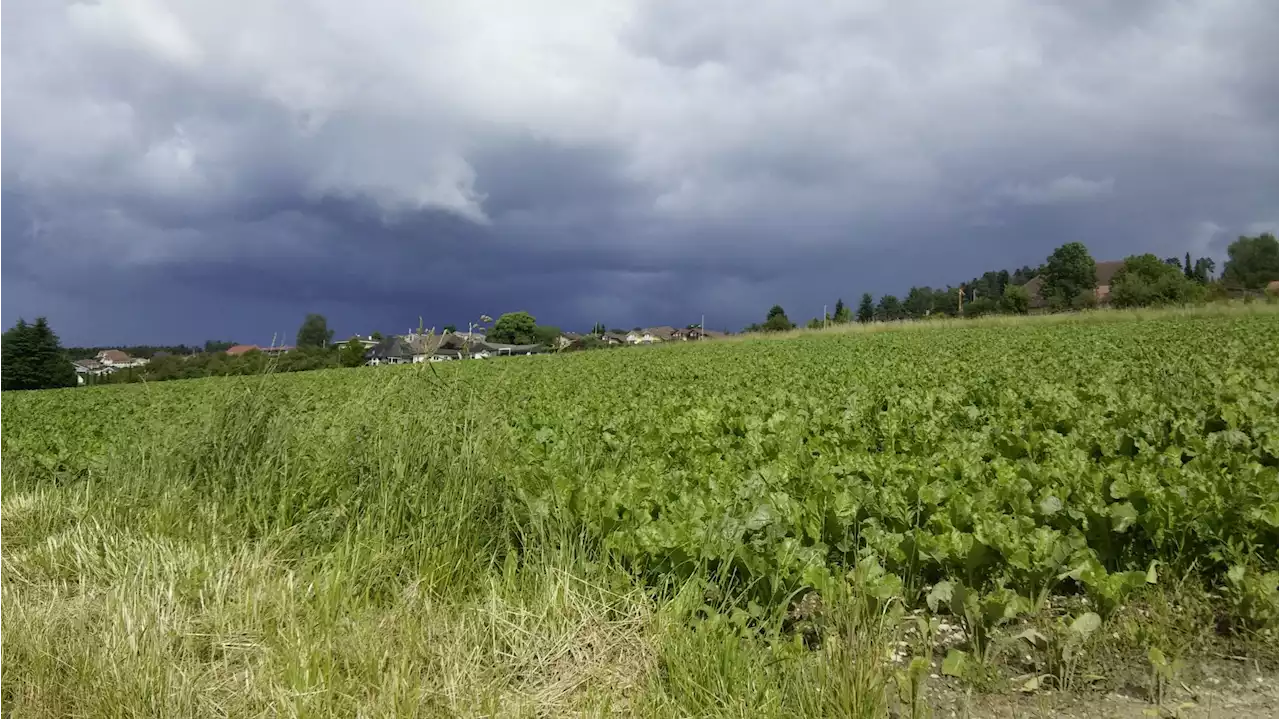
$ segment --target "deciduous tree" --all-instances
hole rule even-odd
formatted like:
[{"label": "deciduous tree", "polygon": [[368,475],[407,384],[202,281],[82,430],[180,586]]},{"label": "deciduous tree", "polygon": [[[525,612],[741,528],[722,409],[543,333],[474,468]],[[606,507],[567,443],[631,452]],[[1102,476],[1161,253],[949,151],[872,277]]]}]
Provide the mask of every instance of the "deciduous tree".
[{"label": "deciduous tree", "polygon": [[1110,293],[1112,304],[1117,307],[1135,307],[1155,305],[1181,304],[1198,300],[1203,296],[1203,289],[1199,284],[1187,278],[1181,268],[1161,261],[1153,253],[1126,257],[1124,264],[1112,279]]},{"label": "deciduous tree", "polygon": [[298,331],[295,342],[296,348],[324,348],[332,341],[333,331],[328,328],[327,321],[323,315],[313,313],[308,314]]},{"label": "deciduous tree", "polygon": [[1009,284],[1005,288],[1001,302],[1003,311],[1013,314],[1025,314],[1029,311],[1030,299],[1029,293],[1024,285]]},{"label": "deciduous tree", "polygon": [[764,331],[786,331],[794,328],[794,324],[788,318],[783,308],[779,305],[774,305],[767,313],[766,320],[762,327]]},{"label": "deciduous tree", "polygon": [[1223,279],[1230,287],[1246,289],[1263,289],[1269,282],[1277,279],[1278,253],[1276,237],[1268,232],[1255,237],[1241,236],[1227,248],[1229,258],[1224,266]]},{"label": "deciduous tree", "polygon": [[1060,246],[1048,257],[1042,274],[1043,280],[1041,295],[1055,308],[1064,308],[1077,306],[1084,291],[1093,292],[1096,287],[1096,264],[1085,246],[1077,241]]},{"label": "deciduous tree", "polygon": [[522,345],[537,343],[536,332],[537,326],[535,318],[527,312],[521,311],[501,315],[486,335],[489,340],[500,343]]},{"label": "deciduous tree", "polygon": [[363,343],[357,338],[353,337],[341,347],[340,362],[344,367],[359,367],[365,363],[366,349]]}]

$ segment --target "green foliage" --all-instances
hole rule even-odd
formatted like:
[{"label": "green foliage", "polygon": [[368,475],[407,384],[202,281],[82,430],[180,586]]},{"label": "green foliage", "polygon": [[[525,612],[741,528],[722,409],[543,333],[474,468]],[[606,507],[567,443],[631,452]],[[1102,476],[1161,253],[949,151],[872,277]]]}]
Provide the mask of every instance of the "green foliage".
[{"label": "green foliage", "polygon": [[535,325],[534,334],[535,343],[548,347],[555,347],[557,340],[563,334],[560,327],[548,325]]},{"label": "green foliage", "polygon": [[1001,301],[1001,307],[1004,312],[1011,314],[1028,314],[1030,303],[1030,296],[1028,291],[1023,285],[1015,284],[1008,284],[1005,288]]},{"label": "green foliage", "polygon": [[779,305],[773,305],[767,313],[766,320],[761,327],[762,331],[771,332],[785,331],[794,329],[795,325],[788,318],[783,308]]},{"label": "green foliage", "polygon": [[262,375],[268,373],[285,373],[340,367],[345,346],[339,349],[327,348],[309,348],[295,349],[272,359],[255,350],[234,357],[223,352],[180,356],[174,355],[154,359],[148,364],[96,378],[96,384],[124,384],[210,377]]},{"label": "green foliage", "polygon": [[370,334],[370,339],[376,342],[381,342],[384,338],[383,334],[379,331],[375,331]]},{"label": "green foliage", "polygon": [[907,316],[915,318],[922,318],[931,314],[935,304],[935,292],[929,287],[911,287],[902,304],[904,312]]},{"label": "green foliage", "polygon": [[1058,247],[1047,259],[1042,273],[1043,283],[1040,293],[1052,307],[1061,309],[1070,307],[1078,309],[1087,304],[1087,300],[1081,299],[1085,292],[1092,293],[1096,287],[1096,266],[1094,260],[1083,243],[1073,242]]},{"label": "green foliage", "polygon": [[882,296],[875,310],[875,318],[879,321],[893,321],[903,319],[905,315],[902,305],[896,296],[887,294]]},{"label": "green foliage", "polygon": [[352,338],[341,347],[339,360],[342,366],[351,368],[361,366],[365,363],[366,347],[356,338]]},{"label": "green foliage", "polygon": [[858,309],[857,316],[858,321],[862,323],[867,323],[873,321],[875,314],[875,309],[873,297],[870,293],[864,293],[861,298]]},{"label": "green foliage", "polygon": [[1215,261],[1210,258],[1199,258],[1194,262],[1192,278],[1202,285],[1206,285],[1212,281],[1216,265]]},{"label": "green foliage", "polygon": [[1065,307],[1074,310],[1082,310],[1095,309],[1098,305],[1098,299],[1096,290],[1083,289],[1070,300]]},{"label": "green foliage", "polygon": [[537,326],[535,318],[527,312],[521,311],[501,315],[485,336],[491,341],[506,344],[525,345],[538,343]]},{"label": "green foliage", "polygon": [[1228,258],[1223,273],[1223,279],[1230,287],[1256,290],[1265,288],[1269,282],[1277,279],[1277,268],[1280,263],[1280,253],[1277,248],[1277,238],[1268,232],[1254,237],[1241,236],[1228,247]]},{"label": "green foliage", "polygon": [[593,324],[590,335],[600,336],[605,334],[607,330],[604,324],[600,322],[597,322]]},{"label": "green foliage", "polygon": [[[652,352],[588,352],[554,358],[386,368],[379,372],[329,372],[9,395],[4,438],[5,570],[23,578],[5,598],[6,623],[42,632],[11,665],[26,681],[42,666],[48,688],[67,686],[77,663],[42,659],[51,638],[102,646],[129,672],[85,672],[96,689],[135,675],[137,656],[181,662],[182,672],[147,676],[138,689],[216,675],[193,702],[216,701],[232,715],[273,714],[283,686],[303,672],[325,679],[327,691],[287,701],[332,702],[375,694],[391,655],[408,683],[402,707],[420,707],[423,684],[448,667],[421,654],[424,635],[455,643],[469,656],[511,658],[463,689],[513,674],[530,676],[589,627],[658,625],[680,639],[660,644],[654,664],[704,667],[655,680],[687,716],[724,706],[721,679],[781,701],[763,678],[803,656],[824,673],[882,666],[841,652],[868,627],[831,611],[799,611],[797,599],[816,595],[827,608],[846,590],[852,616],[888,616],[894,607],[926,605],[963,623],[969,644],[947,659],[946,673],[982,679],[997,629],[1027,614],[1051,592],[1089,598],[1048,640],[1071,648],[1048,673],[1069,683],[1080,643],[1111,634],[1095,625],[1167,576],[1214,588],[1231,627],[1264,626],[1274,613],[1277,531],[1276,313],[1265,306],[1250,314],[1152,313],[1141,321],[1087,317],[805,335],[785,340],[692,343]],[[771,626],[791,621],[818,626],[817,645],[756,642]],[[448,603],[463,597],[456,623],[402,624]],[[247,675],[256,694],[242,702],[245,653],[281,656]],[[303,350],[276,361],[335,361],[338,353]],[[824,703],[848,677],[825,673]],[[901,686],[911,700],[924,676],[907,672]],[[579,553],[583,565],[566,569],[548,559]],[[618,595],[642,597],[633,614],[621,610]],[[79,611],[50,627],[51,606]],[[58,707],[86,716],[102,714],[69,700]],[[576,574],[617,562],[620,575]],[[168,622],[190,632],[131,631]],[[539,620],[562,602],[579,612]],[[838,706],[819,703],[812,715],[838,715]],[[470,663],[450,677],[466,681]]]},{"label": "green foliage", "polygon": [[332,340],[334,332],[328,328],[326,318],[322,315],[313,313],[308,314],[298,331],[295,342],[296,348],[320,348],[327,347]]},{"label": "green foliage", "polygon": [[1043,271],[1043,268],[1032,268],[1028,266],[1024,266],[1012,273],[1009,280],[1011,284],[1018,285],[1024,285]]},{"label": "green foliage", "polygon": [[443,333],[456,333],[457,329],[456,325],[450,324],[446,324],[443,328]]},{"label": "green foliage", "polygon": [[1002,306],[998,301],[989,297],[980,296],[976,299],[971,301],[964,306],[964,313],[966,317],[979,317],[999,313]]},{"label": "green foliage", "polygon": [[832,317],[833,321],[838,324],[845,324],[853,321],[853,317],[852,310],[844,304],[842,298],[837,300]]},{"label": "green foliage", "polygon": [[1247,631],[1257,631],[1275,627],[1280,616],[1280,575],[1276,571],[1260,572],[1249,566],[1237,564],[1230,567],[1226,574],[1225,596],[1230,610],[1229,615],[1232,628]]},{"label": "green foliage", "polygon": [[1161,261],[1152,253],[1127,257],[1123,266],[1112,279],[1110,292],[1112,305],[1119,308],[1184,304],[1202,300],[1204,296],[1202,287],[1177,266]]},{"label": "green foliage", "polygon": [[0,373],[4,390],[27,390],[77,386],[75,371],[68,357],[61,347],[58,339],[44,317],[39,317],[34,324],[27,324],[21,317],[15,326],[6,331],[0,344]]}]

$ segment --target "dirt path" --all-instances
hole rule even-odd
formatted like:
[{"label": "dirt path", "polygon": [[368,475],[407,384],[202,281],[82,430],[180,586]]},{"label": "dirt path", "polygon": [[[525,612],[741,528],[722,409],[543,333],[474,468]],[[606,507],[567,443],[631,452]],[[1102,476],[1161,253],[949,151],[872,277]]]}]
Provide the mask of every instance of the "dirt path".
[{"label": "dirt path", "polygon": [[980,694],[943,686],[934,693],[933,716],[937,719],[956,717],[995,717],[1013,719],[1060,717],[1068,719],[1145,719],[1156,716],[1188,719],[1273,719],[1280,710],[1277,673],[1227,679],[1210,679],[1203,685],[1179,687],[1169,691],[1160,709],[1142,691],[1103,693],[1060,693],[1052,692],[1028,694],[1016,693]]}]

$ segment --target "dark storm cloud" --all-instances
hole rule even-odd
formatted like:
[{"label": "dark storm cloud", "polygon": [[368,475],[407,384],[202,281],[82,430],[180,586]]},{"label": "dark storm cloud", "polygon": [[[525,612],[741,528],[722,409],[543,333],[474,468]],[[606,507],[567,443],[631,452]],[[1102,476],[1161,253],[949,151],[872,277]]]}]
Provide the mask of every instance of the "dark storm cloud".
[{"label": "dark storm cloud", "polygon": [[583,6],[367,3],[356,14],[348,3],[164,3],[148,0],[61,4],[30,0],[6,4],[3,31],[3,321],[46,313],[68,342],[196,341],[215,336],[258,342],[292,332],[306,311],[325,311],[341,333],[451,323],[519,308],[568,327],[694,322],[705,313],[711,327],[739,328],[779,301],[801,321],[842,297],[958,282],[987,270],[1037,263],[1058,243],[1081,239],[1105,259],[1142,252],[1222,254],[1232,236],[1275,226],[1277,183],[1277,5],[1260,1],[1014,3],[992,0],[951,7],[928,3],[602,3]]}]

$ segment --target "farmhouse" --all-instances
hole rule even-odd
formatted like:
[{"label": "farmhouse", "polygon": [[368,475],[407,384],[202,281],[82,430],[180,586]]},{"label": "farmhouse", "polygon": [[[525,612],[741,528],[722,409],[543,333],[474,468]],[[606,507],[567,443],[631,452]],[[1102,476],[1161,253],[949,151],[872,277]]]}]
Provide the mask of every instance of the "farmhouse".
[{"label": "farmhouse", "polygon": [[631,332],[626,335],[626,341],[631,344],[650,344],[656,342],[672,340],[676,332],[675,328],[668,326],[658,326],[640,330],[636,330]]},{"label": "farmhouse", "polygon": [[75,371],[80,378],[80,382],[83,383],[83,375],[98,376],[111,373],[115,371],[117,367],[105,365],[94,359],[80,359],[72,362]]},{"label": "farmhouse", "polygon": [[412,342],[402,337],[397,336],[384,339],[366,352],[367,363],[371,365],[390,364],[404,364],[414,362],[415,348]]},{"label": "farmhouse", "polygon": [[[1110,286],[1115,275],[1124,265],[1124,261],[1105,261],[1095,262],[1096,272],[1096,280],[1095,297],[1100,305],[1108,304],[1110,297]],[[1029,304],[1032,309],[1042,309],[1048,306],[1047,298],[1042,296],[1043,278],[1039,275],[1024,284],[1029,296]]]},{"label": "farmhouse", "polygon": [[148,360],[144,358],[133,358],[123,351],[114,349],[100,351],[94,359],[103,366],[115,369],[121,369],[140,366],[147,364]]}]

